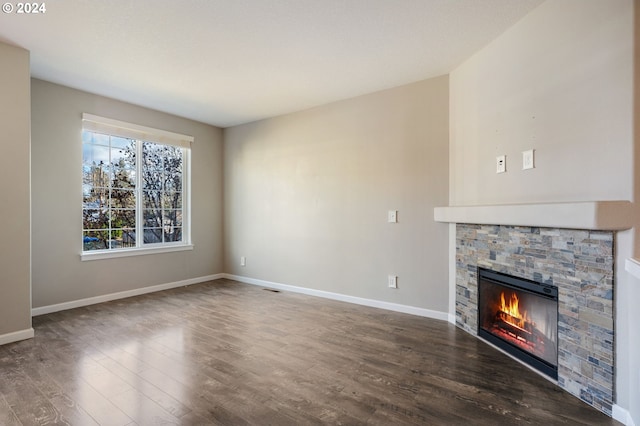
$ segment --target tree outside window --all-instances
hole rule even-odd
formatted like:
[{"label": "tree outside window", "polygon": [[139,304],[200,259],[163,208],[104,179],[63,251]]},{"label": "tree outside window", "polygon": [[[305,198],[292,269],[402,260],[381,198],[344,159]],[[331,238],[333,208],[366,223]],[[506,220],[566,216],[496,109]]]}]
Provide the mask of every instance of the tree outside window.
[{"label": "tree outside window", "polygon": [[121,137],[85,130],[82,135],[83,143],[83,251],[113,250],[169,243],[183,242],[183,209],[185,148],[176,146]]}]

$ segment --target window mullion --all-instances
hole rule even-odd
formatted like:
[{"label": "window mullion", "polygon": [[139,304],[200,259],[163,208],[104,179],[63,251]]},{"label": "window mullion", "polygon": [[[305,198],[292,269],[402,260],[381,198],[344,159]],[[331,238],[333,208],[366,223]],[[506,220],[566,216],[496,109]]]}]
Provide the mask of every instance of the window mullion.
[{"label": "window mullion", "polygon": [[136,139],[136,172],[137,176],[136,183],[136,247],[142,247],[143,243],[143,190],[142,192],[143,184],[143,176],[142,141]]},{"label": "window mullion", "polygon": [[113,137],[109,136],[108,153],[108,160],[106,166],[106,186],[105,184],[106,192],[106,198],[107,224],[107,234],[108,248],[110,251],[113,247],[112,232],[112,218],[113,214],[112,207],[112,202],[111,198],[112,194],[111,169],[111,160],[112,138]]},{"label": "window mullion", "polygon": [[191,152],[187,149],[183,149],[183,167],[182,190],[182,199],[183,203],[182,207],[183,217],[183,226],[182,230],[183,234],[183,241],[187,243],[191,244],[191,191],[190,193],[191,185],[191,173],[190,169],[191,163]]}]

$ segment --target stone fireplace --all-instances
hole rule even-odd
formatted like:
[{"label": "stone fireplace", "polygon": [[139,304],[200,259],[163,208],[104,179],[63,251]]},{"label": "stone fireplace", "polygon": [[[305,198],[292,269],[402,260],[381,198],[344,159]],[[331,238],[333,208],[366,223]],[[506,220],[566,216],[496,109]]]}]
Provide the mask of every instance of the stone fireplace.
[{"label": "stone fireplace", "polygon": [[558,314],[557,319],[557,385],[590,405],[611,416],[614,402],[615,377],[614,282],[614,250],[615,230],[628,228],[628,205],[623,202],[582,203],[435,208],[435,221],[455,223],[455,322],[457,326],[474,335],[478,336],[478,272],[481,268],[517,277],[557,289]]},{"label": "stone fireplace", "polygon": [[613,233],[608,231],[589,231],[549,228],[459,224],[456,227],[456,325],[473,334],[477,334],[478,307],[477,274],[478,266],[558,287],[558,385],[587,403],[610,415],[613,403],[614,330],[613,325]]}]

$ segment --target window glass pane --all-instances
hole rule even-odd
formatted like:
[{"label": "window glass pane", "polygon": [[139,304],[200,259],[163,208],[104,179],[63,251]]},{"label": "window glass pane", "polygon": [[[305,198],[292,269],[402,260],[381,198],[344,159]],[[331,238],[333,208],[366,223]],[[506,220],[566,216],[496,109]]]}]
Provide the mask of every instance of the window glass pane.
[{"label": "window glass pane", "polygon": [[165,156],[165,146],[148,142],[144,142],[142,151],[143,159],[143,168],[148,171],[160,171],[164,170],[163,159],[164,154]]},{"label": "window glass pane", "polygon": [[182,178],[181,174],[173,173],[175,174],[166,174],[164,181],[164,190],[174,192],[182,192]]},{"label": "window glass pane", "polygon": [[160,209],[154,210],[143,210],[144,226],[148,228],[160,227],[162,223],[162,212]]},{"label": "window glass pane", "polygon": [[118,150],[112,149],[111,152],[111,158],[113,174],[120,170],[135,170],[135,159],[128,157],[128,155]]},{"label": "window glass pane", "polygon": [[104,172],[108,172],[108,168],[110,161],[110,148],[103,146],[83,145],[83,165],[97,167]]},{"label": "window glass pane", "polygon": [[136,181],[135,182],[136,174],[135,170],[121,169],[114,167],[114,173],[111,179],[111,184],[112,188],[135,189]]},{"label": "window glass pane", "polygon": [[166,192],[162,194],[162,207],[166,209],[177,209],[182,208],[182,192]]},{"label": "window glass pane", "polygon": [[145,142],[143,146],[143,209],[144,224],[145,228],[144,243],[150,243],[182,241],[182,178],[183,150],[178,147],[162,145]]},{"label": "window glass pane", "polygon": [[143,209],[155,209],[159,210],[162,206],[161,201],[161,191],[143,191]]},{"label": "window glass pane", "polygon": [[111,212],[111,228],[130,228],[135,229],[136,220],[136,216],[135,209],[130,209],[126,210],[122,209],[113,209]]},{"label": "window glass pane", "polygon": [[155,243],[159,243],[163,241],[162,236],[162,228],[145,228],[144,231],[144,243],[148,243],[151,244]]},{"label": "window glass pane", "polygon": [[91,185],[83,183],[82,187],[83,193],[83,204],[86,200],[86,197],[88,197],[92,194],[92,190],[93,188]]},{"label": "window glass pane", "polygon": [[83,184],[88,184],[92,183],[92,166],[83,163],[82,171],[83,175]]},{"label": "window glass pane", "polygon": [[130,228],[124,228],[122,229],[112,229],[110,232],[110,240],[109,244],[111,249],[118,249],[122,248],[135,247],[135,232]]},{"label": "window glass pane", "polygon": [[164,210],[163,221],[163,225],[167,225],[181,227],[182,225],[182,210]]},{"label": "window glass pane", "polygon": [[99,250],[103,250],[109,248],[108,239],[108,232],[104,231],[83,231],[83,250],[86,251]]},{"label": "window glass pane", "polygon": [[167,147],[166,154],[164,158],[164,169],[168,177],[176,177],[180,178],[182,173],[182,149],[175,147]]},{"label": "window glass pane", "polygon": [[112,189],[110,192],[110,207],[115,208],[122,208],[135,209],[136,207],[135,193],[133,190],[123,189]]},{"label": "window glass pane", "polygon": [[164,242],[177,242],[182,241],[182,229],[176,227],[172,229],[170,233],[164,233]]},{"label": "window glass pane", "polygon": [[136,234],[135,229],[128,228],[124,228],[120,231],[122,232],[121,239],[121,243],[122,247],[135,247],[136,245]]},{"label": "window glass pane", "polygon": [[111,161],[115,163],[120,162],[118,161],[123,160],[128,167],[131,168],[135,167],[135,142],[134,140],[118,138],[112,138],[111,153]]},{"label": "window glass pane", "polygon": [[88,131],[83,131],[82,136],[83,144],[91,144],[95,145],[97,144],[107,146],[109,146],[109,142],[110,138],[108,135],[101,134]]},{"label": "window glass pane", "polygon": [[164,237],[164,241],[181,241],[181,234],[180,230],[181,222],[181,217],[179,218],[180,222],[178,224],[178,212],[174,210],[175,211],[164,211],[162,222],[163,233]]},{"label": "window glass pane", "polygon": [[83,208],[99,209],[107,206],[108,200],[108,189],[104,188],[94,188],[88,187],[89,190],[83,194]]},{"label": "window glass pane", "polygon": [[111,136],[111,147],[114,148],[122,150],[129,149],[133,149],[135,155],[135,141],[131,139],[119,137],[117,136]]},{"label": "window glass pane", "polygon": [[85,193],[90,192],[92,188],[100,187],[104,188],[109,186],[110,179],[107,173],[108,168],[95,166],[83,166],[83,190]]},{"label": "window glass pane", "polygon": [[105,229],[109,227],[109,219],[108,210],[104,209],[83,209],[83,228],[87,230],[94,229]]},{"label": "window glass pane", "polygon": [[143,182],[144,184],[143,189],[148,190],[163,190],[163,181],[164,177],[162,171],[154,170],[148,170],[143,168]]}]

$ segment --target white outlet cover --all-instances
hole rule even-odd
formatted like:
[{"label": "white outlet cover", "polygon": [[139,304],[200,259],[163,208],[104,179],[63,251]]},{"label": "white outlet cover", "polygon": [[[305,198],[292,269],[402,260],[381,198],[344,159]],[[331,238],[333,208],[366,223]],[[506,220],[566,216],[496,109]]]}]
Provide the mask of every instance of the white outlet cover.
[{"label": "white outlet cover", "polygon": [[397,223],[397,210],[389,210],[388,213],[388,222],[391,223]]},{"label": "white outlet cover", "polygon": [[523,151],[522,154],[522,170],[526,170],[535,168],[534,159],[534,151],[532,148],[531,150]]},{"label": "white outlet cover", "polygon": [[496,156],[496,173],[505,173],[506,171],[506,155]]},{"label": "white outlet cover", "polygon": [[397,277],[398,276],[390,275],[388,277],[388,284],[389,288],[397,288]]}]

